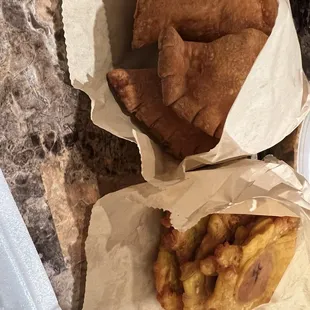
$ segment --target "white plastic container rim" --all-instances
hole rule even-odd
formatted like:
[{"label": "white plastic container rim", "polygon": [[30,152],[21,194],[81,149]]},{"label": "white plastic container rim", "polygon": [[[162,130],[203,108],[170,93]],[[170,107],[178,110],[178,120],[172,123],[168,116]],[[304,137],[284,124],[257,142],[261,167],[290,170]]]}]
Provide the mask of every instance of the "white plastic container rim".
[{"label": "white plastic container rim", "polygon": [[310,181],[310,115],[308,115],[304,121],[301,128],[299,136],[297,155],[297,172],[304,176],[308,181],[309,183]]},{"label": "white plastic container rim", "polygon": [[0,276],[0,309],[7,310],[60,310],[55,294],[41,261],[18,209],[4,177],[0,168]]}]

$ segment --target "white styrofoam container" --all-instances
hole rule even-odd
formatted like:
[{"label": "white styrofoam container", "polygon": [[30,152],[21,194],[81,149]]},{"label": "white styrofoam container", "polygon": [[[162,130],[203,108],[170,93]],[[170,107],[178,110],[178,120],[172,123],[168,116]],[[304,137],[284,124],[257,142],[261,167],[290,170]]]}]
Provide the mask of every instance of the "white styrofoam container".
[{"label": "white styrofoam container", "polygon": [[298,144],[297,159],[297,172],[304,176],[308,181],[309,183],[310,179],[310,116],[309,114],[303,123],[300,131]]},{"label": "white styrofoam container", "polygon": [[60,309],[55,295],[47,275],[21,216],[2,173],[0,169],[0,310],[55,310]]}]

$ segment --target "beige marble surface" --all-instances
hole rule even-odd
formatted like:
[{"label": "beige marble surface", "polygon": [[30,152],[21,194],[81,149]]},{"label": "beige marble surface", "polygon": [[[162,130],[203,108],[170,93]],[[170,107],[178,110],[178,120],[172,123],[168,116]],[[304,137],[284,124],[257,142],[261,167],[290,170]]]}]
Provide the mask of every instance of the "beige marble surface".
[{"label": "beige marble surface", "polygon": [[86,264],[84,250],[84,242],[87,234],[88,222],[92,205],[100,196],[128,185],[141,181],[139,154],[135,145],[117,138],[93,125],[90,119],[90,102],[87,96],[71,87],[67,68],[64,37],[61,16],[61,0],[0,0],[0,129],[0,166],[6,178],[50,279],[62,309],[78,309],[82,307]]}]

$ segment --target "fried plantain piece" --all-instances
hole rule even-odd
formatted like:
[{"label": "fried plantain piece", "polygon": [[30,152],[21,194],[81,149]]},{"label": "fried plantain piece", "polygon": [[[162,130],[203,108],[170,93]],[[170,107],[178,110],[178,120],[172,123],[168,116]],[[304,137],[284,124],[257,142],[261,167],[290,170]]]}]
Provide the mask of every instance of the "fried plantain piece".
[{"label": "fried plantain piece", "polygon": [[183,309],[182,294],[183,290],[183,286],[180,280],[180,267],[179,262],[184,263],[193,258],[195,251],[200,243],[206,231],[209,217],[202,218],[195,226],[185,232],[179,232],[172,227],[170,220],[170,212],[166,211],[161,221],[163,228],[162,233],[161,244],[157,260],[154,266],[154,270],[156,289],[158,293],[157,298],[165,310],[174,310]]},{"label": "fried plantain piece", "polygon": [[165,290],[162,295],[158,296],[157,298],[164,310],[183,310],[183,307],[182,296],[181,296],[174,292],[172,292],[169,290]]},{"label": "fried plantain piece", "polygon": [[182,298],[184,306],[183,310],[205,310],[205,305],[206,299],[211,293],[207,288],[206,278],[202,272],[200,271],[199,262],[189,262],[181,266],[181,270],[182,274],[181,279],[184,289],[184,293]]},{"label": "fried plantain piece", "polygon": [[236,229],[234,243],[236,245],[242,245],[248,237],[250,232],[250,229],[248,227],[242,226],[240,226]]},{"label": "fried plantain piece", "polygon": [[195,226],[184,232],[181,232],[177,230],[172,228],[172,229],[168,234],[164,235],[163,240],[163,246],[176,252],[176,255],[180,264],[184,264],[194,258],[195,252],[197,249],[207,231],[209,219],[208,216],[201,219]]},{"label": "fried plantain piece", "polygon": [[206,276],[217,276],[217,262],[215,257],[213,256],[208,256],[208,257],[200,261],[200,269],[202,273]]},{"label": "fried plantain piece", "polygon": [[117,69],[108,73],[107,78],[116,95],[125,106],[127,110],[146,126],[147,130],[155,141],[163,145],[164,149],[176,158],[181,160],[188,156],[200,153],[207,152],[216,146],[219,140],[209,136],[180,118],[168,107],[163,104],[161,92],[161,85],[160,80],[155,69],[127,70],[121,69]]},{"label": "fried plantain piece", "polygon": [[201,260],[205,258],[210,255],[213,255],[215,249],[218,245],[230,240],[234,236],[236,229],[240,226],[247,224],[255,219],[255,216],[242,215],[218,214],[211,215],[209,220],[207,233],[203,239],[200,246],[197,251],[196,255],[196,259]]},{"label": "fried plantain piece", "polygon": [[180,275],[179,266],[175,254],[162,247],[160,247],[157,260],[154,265],[155,284],[157,292],[157,298],[160,303],[165,310],[183,310],[182,295],[183,290],[182,285],[179,279]]},{"label": "fried plantain piece", "polygon": [[260,30],[269,35],[271,32],[275,22],[278,10],[278,4],[277,0],[208,0],[171,0],[167,1],[149,0],[137,0],[135,17],[133,43],[132,44],[133,48],[139,48],[145,45],[156,42],[161,31],[168,26],[174,26],[183,38],[192,41],[209,42],[228,34],[237,33],[248,28],[254,28]]},{"label": "fried plantain piece", "polygon": [[215,252],[216,263],[218,276],[214,292],[207,301],[205,305],[206,309],[211,309],[224,310],[228,309],[235,310],[247,310],[252,309],[263,303],[268,303],[287,267],[294,255],[295,251],[297,231],[299,220],[294,218],[282,217],[284,218],[269,218],[257,221],[257,224],[252,227],[248,237],[242,245],[231,245],[227,243],[218,247]]},{"label": "fried plantain piece", "polygon": [[256,59],[266,42],[268,37],[262,32],[254,29],[247,29],[237,34],[228,35],[210,43],[184,42],[174,28],[168,27],[162,33],[159,40],[159,52],[158,72],[162,82],[163,103],[174,110],[179,117],[199,128],[210,136],[220,138],[222,133],[227,116]]}]

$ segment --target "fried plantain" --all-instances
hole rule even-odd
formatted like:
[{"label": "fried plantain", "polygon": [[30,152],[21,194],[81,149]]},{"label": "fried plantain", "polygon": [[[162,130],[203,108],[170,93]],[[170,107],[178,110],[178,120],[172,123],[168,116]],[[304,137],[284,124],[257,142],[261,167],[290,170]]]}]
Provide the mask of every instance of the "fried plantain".
[{"label": "fried plantain", "polygon": [[167,248],[175,251],[177,257],[180,264],[183,264],[193,259],[196,251],[207,231],[208,227],[209,217],[205,217],[200,220],[195,226],[185,232],[181,232],[177,230],[172,228],[169,234],[164,235],[163,240],[163,245]]},{"label": "fried plantain", "polygon": [[[154,269],[159,302],[167,310],[215,310],[249,310],[269,301],[282,277],[295,252],[296,241],[299,219],[287,217],[262,217],[238,215],[214,214],[201,220],[198,224],[188,231],[180,233],[173,228],[170,221],[170,213],[165,213],[162,223],[163,227],[163,236],[160,251]],[[209,245],[206,241],[202,248],[208,251],[208,255],[202,259],[186,260],[194,253],[194,249],[197,245],[196,241],[202,237],[204,231],[206,234],[204,240],[212,241]],[[193,253],[185,259],[184,253]],[[177,236],[177,240],[168,239],[172,236]],[[193,238],[198,231],[199,238]],[[213,249],[216,239],[217,245]],[[168,234],[169,238],[165,239]]]},{"label": "fried plantain", "polygon": [[217,262],[214,256],[208,256],[208,257],[200,261],[200,269],[202,273],[206,276],[217,276]]},{"label": "fried plantain", "polygon": [[182,294],[183,290],[183,286],[180,280],[180,267],[179,263],[184,263],[193,258],[195,251],[199,245],[205,233],[206,233],[209,217],[202,218],[194,227],[185,232],[180,232],[176,230],[171,226],[170,217],[170,212],[165,212],[161,221],[163,228],[160,248],[157,260],[154,266],[154,270],[156,289],[158,293],[157,298],[160,303],[165,310],[176,310],[183,309]]},{"label": "fried plantain", "polygon": [[182,300],[184,305],[184,310],[204,310],[206,299],[210,292],[208,292],[206,285],[206,278],[200,270],[199,262],[189,262],[181,266],[182,277],[181,275],[181,281],[183,282],[184,292]]},{"label": "fried plantain", "polygon": [[249,235],[250,229],[248,227],[242,226],[240,226],[236,229],[234,243],[235,245],[239,245],[243,244],[248,237]]},{"label": "fried plantain", "polygon": [[205,258],[210,255],[212,255],[215,249],[218,245],[230,240],[234,235],[236,230],[239,226],[247,224],[255,218],[254,216],[242,215],[218,214],[214,214],[210,216],[207,233],[203,239],[200,246],[197,251],[196,255],[196,259],[200,260]]},{"label": "fried plantain", "polygon": [[162,247],[161,247],[159,251],[157,260],[154,265],[155,284],[157,292],[157,298],[160,303],[164,309],[169,310],[183,310],[182,295],[183,290],[181,281],[179,280],[180,276],[180,272],[178,263],[175,254]]},{"label": "fried plantain", "polygon": [[261,304],[269,302],[272,295],[283,275],[295,252],[296,239],[299,220],[292,218],[285,217],[281,218],[267,218],[260,220],[252,227],[248,237],[242,245],[231,245],[227,243],[218,247],[215,252],[216,263],[218,276],[214,292],[206,303],[206,309],[229,310],[247,310],[252,309]]}]

